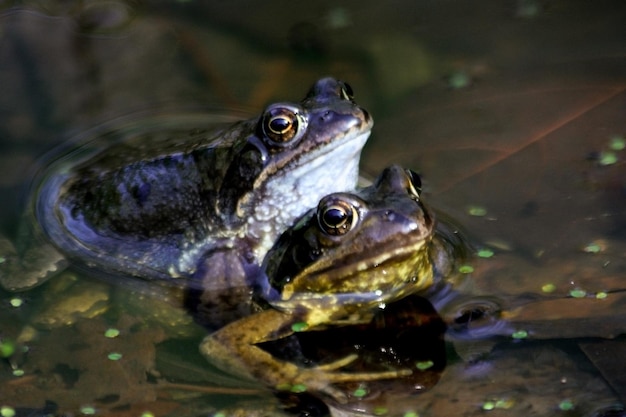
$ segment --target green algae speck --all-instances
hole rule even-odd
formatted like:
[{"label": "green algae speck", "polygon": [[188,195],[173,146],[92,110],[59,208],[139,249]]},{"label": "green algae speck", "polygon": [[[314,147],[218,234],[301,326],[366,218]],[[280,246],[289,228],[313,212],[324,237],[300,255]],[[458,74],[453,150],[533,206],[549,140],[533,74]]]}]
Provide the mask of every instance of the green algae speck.
[{"label": "green algae speck", "polygon": [[613,165],[614,164],[618,161],[618,157],[617,156],[614,152],[609,151],[605,151],[600,153],[599,160],[599,164],[603,166]]},{"label": "green algae speck", "polygon": [[10,305],[15,308],[21,307],[23,305],[23,301],[22,299],[18,297],[15,297],[10,300]]},{"label": "green algae speck", "polygon": [[90,406],[82,406],[80,410],[81,413],[87,415],[93,415],[96,413],[96,409],[94,407]]},{"label": "green algae speck", "polygon": [[479,206],[473,205],[475,206],[469,206],[466,212],[472,216],[474,216],[481,217],[487,215],[487,211],[485,207]]},{"label": "green algae speck", "polygon": [[291,387],[290,391],[294,393],[302,393],[307,391],[307,389],[306,385],[302,384],[296,384]]},{"label": "green algae speck", "polygon": [[474,269],[472,266],[468,265],[462,265],[458,269],[460,273],[467,274],[471,273],[475,270]]},{"label": "green algae speck", "polygon": [[292,331],[296,332],[300,332],[304,331],[308,329],[308,324],[304,322],[297,322],[299,323],[294,323],[291,328],[292,328]]},{"label": "green algae speck", "polygon": [[352,395],[357,398],[361,398],[367,395],[368,392],[366,388],[362,386],[353,391]]},{"label": "green algae speck", "polygon": [[519,340],[524,339],[528,337],[528,332],[524,330],[519,330],[512,333],[511,338]]},{"label": "green algae speck", "polygon": [[602,247],[599,243],[595,242],[591,242],[583,248],[583,251],[589,253],[598,253],[602,251]]},{"label": "green algae speck", "polygon": [[568,411],[573,409],[574,407],[574,405],[572,401],[568,400],[563,400],[559,405],[559,409],[563,411]]},{"label": "green algae speck", "polygon": [[495,403],[491,401],[486,401],[488,402],[483,403],[482,408],[484,410],[489,411],[494,409],[495,407]]},{"label": "green algae speck", "polygon": [[104,336],[108,338],[114,338],[118,336],[119,336],[120,332],[118,329],[112,328],[110,328],[105,331]]},{"label": "green algae speck", "polygon": [[4,358],[8,358],[14,354],[16,349],[16,347],[15,343],[11,340],[4,340],[0,341],[0,357]]},{"label": "green algae speck", "polygon": [[1,407],[0,408],[0,416],[3,417],[13,417],[17,414],[16,413],[15,409],[9,406],[3,406]]},{"label": "green algae speck", "polygon": [[416,368],[422,371],[426,370],[430,368],[434,365],[434,362],[430,360],[426,361],[421,361],[416,363]]}]

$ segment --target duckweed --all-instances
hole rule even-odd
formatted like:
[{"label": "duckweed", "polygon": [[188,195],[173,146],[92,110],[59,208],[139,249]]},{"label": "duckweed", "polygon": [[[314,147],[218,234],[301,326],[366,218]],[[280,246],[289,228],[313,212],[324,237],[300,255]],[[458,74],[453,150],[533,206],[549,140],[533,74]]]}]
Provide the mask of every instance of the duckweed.
[{"label": "duckweed", "polygon": [[604,151],[600,153],[598,163],[603,166],[613,165],[614,164],[618,161],[618,157],[617,156],[614,152],[610,151]]},{"label": "duckweed", "polygon": [[459,89],[464,88],[470,85],[471,81],[469,74],[464,71],[455,71],[448,79],[448,84],[451,88],[455,89]]},{"label": "duckweed", "polygon": [[5,358],[7,358],[11,356],[15,353],[16,347],[15,343],[11,340],[6,339],[1,341],[0,342],[0,357]]},{"label": "duckweed", "polygon": [[525,330],[518,330],[513,333],[512,333],[511,337],[514,339],[518,339],[518,340],[527,338],[528,336],[528,332]]},{"label": "duckweed", "polygon": [[17,308],[22,306],[23,304],[23,299],[22,299],[18,297],[13,297],[9,302],[11,306]]},{"label": "duckweed", "polygon": [[582,298],[586,297],[587,294],[585,290],[579,289],[575,289],[570,291],[570,296],[574,298]]},{"label": "duckweed", "polygon": [[93,415],[96,413],[96,409],[92,406],[82,406],[80,410],[81,413],[87,415]]},{"label": "duckweed", "polygon": [[4,406],[0,407],[0,416],[3,417],[14,417],[16,414],[15,409],[9,406]]},{"label": "duckweed", "polygon": [[467,211],[469,215],[474,216],[481,217],[486,215],[488,211],[484,207],[476,205],[473,205],[468,207]]},{"label": "duckweed", "polygon": [[367,395],[368,392],[366,388],[362,386],[353,391],[352,395],[357,398],[361,398]]},{"label": "duckweed", "polygon": [[297,322],[299,323],[294,323],[292,326],[292,331],[297,332],[301,332],[307,330],[308,326],[309,325],[305,322]]},{"label": "duckweed", "polygon": [[603,249],[601,244],[597,242],[592,242],[590,243],[584,247],[583,246],[583,251],[589,253],[598,253],[602,251]]},{"label": "duckweed", "polygon": [[488,411],[495,409],[495,402],[491,401],[487,401],[482,405],[482,409]]},{"label": "duckweed", "polygon": [[416,363],[416,365],[417,369],[422,370],[426,370],[430,368],[434,365],[434,362],[430,360],[426,360],[428,361],[421,361]]},{"label": "duckweed", "polygon": [[118,329],[114,328],[110,328],[105,331],[104,336],[108,338],[115,338],[115,337],[119,336],[120,332]]},{"label": "duckweed", "polygon": [[306,385],[302,384],[296,384],[291,387],[290,391],[294,393],[302,393],[307,391],[307,389]]}]

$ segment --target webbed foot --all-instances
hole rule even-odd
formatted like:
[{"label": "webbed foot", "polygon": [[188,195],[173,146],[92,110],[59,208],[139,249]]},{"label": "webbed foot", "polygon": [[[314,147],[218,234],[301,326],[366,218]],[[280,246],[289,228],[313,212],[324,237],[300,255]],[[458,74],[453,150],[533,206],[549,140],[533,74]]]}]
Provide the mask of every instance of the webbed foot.
[{"label": "webbed foot", "polygon": [[351,358],[350,362],[356,358],[356,355],[351,355],[355,358],[348,357],[332,363],[312,368],[300,368],[296,378],[294,378],[291,389],[300,389],[315,393],[320,393],[329,396],[339,403],[346,403],[348,400],[347,394],[334,385],[345,383],[357,383],[405,377],[412,374],[411,369],[400,369],[385,371],[359,372],[343,372],[335,370],[333,368],[337,369],[346,365],[345,360]]}]

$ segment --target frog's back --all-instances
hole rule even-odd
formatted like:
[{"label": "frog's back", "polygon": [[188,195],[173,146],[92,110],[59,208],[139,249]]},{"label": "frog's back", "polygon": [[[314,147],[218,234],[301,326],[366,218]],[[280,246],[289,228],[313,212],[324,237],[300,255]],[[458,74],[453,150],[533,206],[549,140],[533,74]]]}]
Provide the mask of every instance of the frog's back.
[{"label": "frog's back", "polygon": [[204,133],[187,137],[185,142],[156,144],[147,137],[136,137],[95,154],[83,163],[79,163],[62,173],[63,167],[55,164],[45,176],[36,199],[36,215],[48,237],[67,255],[88,265],[93,264],[104,270],[120,271],[150,279],[167,279],[178,275],[176,264],[188,246],[211,237],[203,246],[219,245],[215,230],[228,234],[228,217],[216,213],[219,186],[227,166],[219,162],[229,160],[229,154],[233,152],[232,140],[228,137],[208,141]]}]

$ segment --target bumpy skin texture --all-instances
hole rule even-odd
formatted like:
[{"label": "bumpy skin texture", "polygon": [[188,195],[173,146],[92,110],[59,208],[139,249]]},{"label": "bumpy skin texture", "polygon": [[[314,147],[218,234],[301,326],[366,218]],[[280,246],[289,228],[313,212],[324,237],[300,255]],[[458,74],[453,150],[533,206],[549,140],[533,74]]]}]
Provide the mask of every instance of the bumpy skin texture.
[{"label": "bumpy skin texture", "polygon": [[342,393],[333,387],[334,383],[351,381],[357,382],[398,377],[412,372],[406,368],[380,372],[351,374],[340,370],[349,360],[317,368],[304,368],[294,363],[278,359],[255,345],[285,337],[296,331],[314,330],[319,326],[337,326],[368,322],[380,307],[416,293],[425,293],[441,281],[441,273],[450,271],[452,263],[451,255],[455,253],[446,237],[437,235],[433,214],[420,202],[416,175],[394,165],[383,172],[374,185],[354,193],[335,193],[322,199],[317,208],[304,216],[296,225],[285,232],[266,256],[264,270],[267,275],[263,292],[268,309],[232,323],[206,338],[201,346],[202,353],[211,361],[228,371],[259,379],[272,387],[288,387],[302,383],[310,392],[325,393],[342,402]]},{"label": "bumpy skin texture", "polygon": [[[250,268],[258,264],[277,236],[295,219],[327,193],[351,189],[357,184],[359,154],[372,128],[372,121],[367,112],[353,102],[349,85],[330,78],[318,80],[300,103],[276,103],[268,106],[259,118],[237,123],[223,130],[210,134],[199,132],[181,136],[168,136],[166,132],[129,138],[79,161],[53,165],[53,171],[45,174],[35,201],[34,211],[45,236],[63,256],[106,273],[132,275],[147,279],[171,280],[182,277],[181,285],[222,287],[250,285]],[[20,279],[28,265],[16,255],[0,266],[0,282],[9,289],[27,287],[38,280]],[[239,264],[232,267],[229,276],[225,276],[223,261]]]}]

